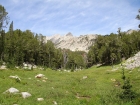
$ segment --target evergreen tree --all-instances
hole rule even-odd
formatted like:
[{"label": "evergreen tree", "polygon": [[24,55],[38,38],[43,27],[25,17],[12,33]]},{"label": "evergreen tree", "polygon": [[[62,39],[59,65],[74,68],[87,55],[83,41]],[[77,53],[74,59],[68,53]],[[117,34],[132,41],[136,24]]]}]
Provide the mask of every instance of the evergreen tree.
[{"label": "evergreen tree", "polygon": [[7,17],[8,12],[6,12],[6,10],[1,4],[0,6],[0,60],[3,61],[4,59],[4,55],[5,41],[5,31],[3,30],[4,26],[5,28],[8,23],[8,15]]},{"label": "evergreen tree", "polygon": [[122,87],[123,90],[121,94],[120,93],[120,98],[124,100],[125,101],[132,101],[135,97],[136,99],[136,93],[131,90],[132,86],[130,83],[130,79],[128,77],[127,80],[124,73],[124,69],[122,69],[122,78],[124,82],[124,83]]},{"label": "evergreen tree", "polygon": [[1,5],[0,6],[0,32],[5,26],[6,28],[6,26],[8,23],[8,19],[9,19],[7,15],[9,13],[5,11],[7,10]]},{"label": "evergreen tree", "polygon": [[13,27],[13,20],[10,25],[9,30],[11,37],[13,36],[13,30],[14,32]]},{"label": "evergreen tree", "polygon": [[[140,8],[138,11],[139,13],[136,17],[136,19],[140,20]],[[140,29],[140,24],[138,26]]]},{"label": "evergreen tree", "polygon": [[2,62],[4,59],[4,55],[5,43],[5,32],[6,31],[2,30],[0,36],[0,57]]}]

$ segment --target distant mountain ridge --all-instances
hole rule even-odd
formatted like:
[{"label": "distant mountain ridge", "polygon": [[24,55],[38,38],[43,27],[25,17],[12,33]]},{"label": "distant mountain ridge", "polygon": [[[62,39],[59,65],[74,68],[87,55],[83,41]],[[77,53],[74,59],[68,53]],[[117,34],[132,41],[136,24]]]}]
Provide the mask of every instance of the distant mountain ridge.
[{"label": "distant mountain ridge", "polygon": [[62,35],[57,34],[53,36],[47,37],[46,38],[46,43],[48,39],[49,40],[50,40],[55,44],[56,48],[69,49],[72,51],[83,51],[88,52],[90,46],[92,46],[94,44],[95,40],[96,39],[98,35],[94,34],[80,35],[79,37],[73,36],[74,35],[70,32],[68,33],[67,34],[62,36]]},{"label": "distant mountain ridge", "polygon": [[[58,34],[51,36],[48,37],[48,36],[45,37],[45,41],[46,43],[49,39],[50,40],[55,44],[56,48],[66,49],[70,49],[72,51],[83,51],[88,52],[89,50],[89,46],[90,48],[93,44],[94,46],[95,40],[98,36],[97,34],[92,34],[80,35],[79,37],[73,36],[74,35],[70,32],[66,33],[68,34],[62,35]],[[136,31],[140,31],[138,30],[134,30],[130,29],[127,31],[123,33],[130,34]]]}]

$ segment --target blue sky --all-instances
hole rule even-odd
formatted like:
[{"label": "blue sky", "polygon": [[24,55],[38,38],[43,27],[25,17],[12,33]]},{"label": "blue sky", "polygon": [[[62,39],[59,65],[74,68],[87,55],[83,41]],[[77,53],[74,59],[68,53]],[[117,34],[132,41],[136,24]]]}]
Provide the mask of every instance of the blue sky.
[{"label": "blue sky", "polygon": [[56,34],[60,34],[62,35],[66,34],[70,32],[75,36],[83,35],[88,34],[101,34],[103,35],[112,33],[117,33],[118,28],[121,27],[122,31],[126,31],[130,29],[138,29],[138,25],[140,21],[135,19],[135,18],[138,13],[138,9],[140,9],[140,0],[0,0],[0,4],[4,6],[10,18],[10,22],[13,21],[14,23],[14,29],[22,29],[20,30],[24,31],[27,29],[31,30],[31,31],[39,34],[40,33],[44,35],[49,36]]}]

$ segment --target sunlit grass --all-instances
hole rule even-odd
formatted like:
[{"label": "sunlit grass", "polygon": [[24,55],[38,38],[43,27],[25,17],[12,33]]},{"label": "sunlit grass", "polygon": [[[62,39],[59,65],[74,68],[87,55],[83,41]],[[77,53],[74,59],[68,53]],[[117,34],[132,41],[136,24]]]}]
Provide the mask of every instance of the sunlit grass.
[{"label": "sunlit grass", "polygon": [[[121,91],[122,80],[121,78],[122,74],[121,73],[121,69],[120,69],[116,71],[112,71],[112,69],[110,66],[98,67],[95,66],[93,67],[85,70],[74,72],[56,71],[48,69],[44,70],[35,70],[31,71],[19,70],[18,69],[14,70],[1,70],[0,73],[0,105],[10,105],[14,104],[23,105],[52,105],[54,100],[55,101],[60,105],[133,105],[133,103],[129,102],[130,103],[126,103],[119,99],[118,95]],[[126,77],[130,77],[130,81],[133,86],[133,88],[132,89],[138,93],[140,93],[140,73],[139,68],[137,68],[131,72],[127,70],[125,70]],[[32,94],[32,96],[24,100],[20,94],[12,95],[14,94],[3,94],[3,92],[10,88],[11,87],[17,88],[20,92],[26,91]],[[10,75],[18,75],[21,79],[21,83],[17,82],[13,79],[9,78]],[[44,74],[46,78],[49,78],[46,80],[44,82],[42,78],[38,79],[34,76],[40,73]],[[44,98],[44,101],[38,102],[37,99],[41,97]],[[87,76],[87,78],[83,80],[83,76]],[[118,82],[114,82],[110,80],[114,79]],[[119,82],[120,86],[116,86]]]}]

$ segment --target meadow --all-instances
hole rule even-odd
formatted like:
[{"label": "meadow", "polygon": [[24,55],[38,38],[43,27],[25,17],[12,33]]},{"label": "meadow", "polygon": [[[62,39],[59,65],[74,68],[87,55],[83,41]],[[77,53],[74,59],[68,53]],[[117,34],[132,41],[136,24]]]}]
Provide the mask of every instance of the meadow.
[{"label": "meadow", "polygon": [[[123,80],[121,79],[122,75],[122,71],[121,69],[115,70],[113,70],[111,66],[100,66],[102,67],[93,66],[91,68],[79,71],[73,72],[61,71],[57,71],[49,69],[41,70],[37,69],[33,70],[24,70],[20,69],[4,70],[0,70],[0,105],[15,105],[13,104],[22,105],[75,105],[136,105],[140,105],[139,102],[140,102],[140,98],[138,97],[132,102],[126,102],[120,99],[119,95],[122,91],[121,87],[123,83]],[[132,86],[132,90],[136,92],[138,94],[140,94],[140,68],[135,69],[131,71],[129,70],[125,70],[125,75],[130,78],[130,82]],[[11,94],[9,93],[3,94],[8,88],[13,87],[17,89],[21,92],[27,91],[27,92],[31,93],[32,96],[25,99],[22,98],[21,94]],[[17,75],[21,78],[21,82],[18,82],[14,79],[8,77],[12,75]],[[40,78],[36,78],[34,77],[38,74],[44,74],[47,79]],[[45,100],[41,101],[37,101],[37,98],[42,98]]]}]

